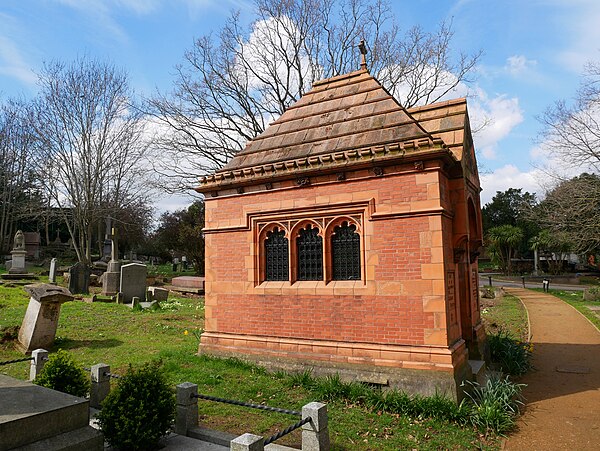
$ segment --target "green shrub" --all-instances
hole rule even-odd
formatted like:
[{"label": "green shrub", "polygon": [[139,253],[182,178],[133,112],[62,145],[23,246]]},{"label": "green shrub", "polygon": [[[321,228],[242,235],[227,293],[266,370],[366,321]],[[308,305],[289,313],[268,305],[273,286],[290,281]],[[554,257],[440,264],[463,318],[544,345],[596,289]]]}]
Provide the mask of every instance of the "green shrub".
[{"label": "green shrub", "polygon": [[497,377],[490,377],[484,386],[480,386],[478,383],[468,381],[464,384],[466,397],[461,404],[461,408],[469,410],[469,420],[476,427],[484,431],[492,431],[502,435],[514,428],[519,411],[519,407],[524,404],[521,399],[521,391],[525,384],[517,384],[510,381],[508,376],[504,378],[495,376]]},{"label": "green shrub", "polygon": [[518,341],[511,337],[508,332],[501,330],[498,333],[489,335],[487,339],[490,348],[491,360],[499,365],[502,372],[515,376],[523,375],[532,368],[531,361],[531,356],[532,346],[530,343]]},{"label": "green shrub", "polygon": [[84,397],[89,393],[90,383],[88,376],[81,366],[75,363],[70,354],[60,349],[58,352],[50,355],[43,369],[33,382],[38,385],[80,397]]},{"label": "green shrub", "polygon": [[124,450],[146,450],[156,448],[161,438],[167,435],[175,415],[175,398],[174,393],[167,381],[161,366],[161,362],[151,362],[137,369],[130,366],[126,374],[120,378],[116,387],[111,391],[102,404],[102,409],[98,416],[99,423],[106,440],[111,446]]}]

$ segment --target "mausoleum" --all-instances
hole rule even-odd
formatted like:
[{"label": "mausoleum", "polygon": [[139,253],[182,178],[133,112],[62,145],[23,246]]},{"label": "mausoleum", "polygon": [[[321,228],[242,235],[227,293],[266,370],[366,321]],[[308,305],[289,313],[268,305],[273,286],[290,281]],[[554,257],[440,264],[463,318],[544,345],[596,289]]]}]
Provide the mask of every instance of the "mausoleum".
[{"label": "mausoleum", "polygon": [[310,368],[317,373],[339,372],[343,377],[430,394],[440,390],[459,398],[458,385],[472,374],[468,359],[481,359],[485,338],[479,315],[477,257],[482,241],[478,173],[465,98],[406,110],[364,69],[313,83],[314,87],[231,160],[224,168],[202,179],[197,190],[206,196],[206,322],[199,349],[201,353],[238,356],[277,368],[295,369]]}]

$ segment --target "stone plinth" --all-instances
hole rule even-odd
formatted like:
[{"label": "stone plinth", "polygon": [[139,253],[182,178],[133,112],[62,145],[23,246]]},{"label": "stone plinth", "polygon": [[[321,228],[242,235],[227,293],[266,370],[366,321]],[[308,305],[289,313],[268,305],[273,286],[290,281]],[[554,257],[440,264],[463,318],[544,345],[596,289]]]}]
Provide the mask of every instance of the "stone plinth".
[{"label": "stone plinth", "polygon": [[111,260],[108,264],[107,271],[103,274],[103,278],[102,295],[107,296],[112,296],[116,295],[119,291],[120,285],[120,275],[121,263],[117,260]]},{"label": "stone plinth", "polygon": [[12,258],[12,262],[11,267],[9,271],[10,274],[26,274],[25,259],[27,253],[24,249],[22,250],[12,250],[11,252]]},{"label": "stone plinth", "polygon": [[107,296],[113,296],[117,294],[119,290],[120,272],[105,272],[103,275],[102,295]]},{"label": "stone plinth", "polygon": [[49,349],[52,345],[54,341],[59,317],[61,304],[74,298],[67,289],[49,284],[33,284],[25,286],[25,290],[31,297],[26,313],[19,332],[17,345],[24,353],[28,353],[38,348]]}]

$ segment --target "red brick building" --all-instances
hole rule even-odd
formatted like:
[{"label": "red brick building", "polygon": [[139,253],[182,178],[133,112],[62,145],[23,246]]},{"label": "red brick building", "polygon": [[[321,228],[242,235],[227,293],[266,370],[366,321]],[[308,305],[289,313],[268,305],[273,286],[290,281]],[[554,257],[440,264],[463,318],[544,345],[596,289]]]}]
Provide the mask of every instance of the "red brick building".
[{"label": "red brick building", "polygon": [[338,372],[344,376],[424,393],[442,389],[457,397],[457,384],[471,374],[467,359],[479,358],[485,338],[480,320],[478,293],[477,256],[481,244],[480,187],[465,98],[406,110],[364,69],[352,73],[316,82],[312,89],[219,171],[202,179],[198,191],[206,195],[206,323],[199,350],[204,353],[242,356],[276,367],[293,368],[311,367],[317,372]]}]

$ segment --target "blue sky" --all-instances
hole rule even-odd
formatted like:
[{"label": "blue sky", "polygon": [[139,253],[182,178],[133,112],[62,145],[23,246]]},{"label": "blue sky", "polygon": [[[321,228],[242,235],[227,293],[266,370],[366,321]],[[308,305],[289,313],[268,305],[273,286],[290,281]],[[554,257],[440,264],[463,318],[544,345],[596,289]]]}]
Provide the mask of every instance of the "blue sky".
[{"label": "blue sky", "polygon": [[[535,166],[546,162],[540,123],[536,119],[554,100],[571,98],[577,88],[584,65],[587,61],[600,61],[600,0],[392,0],[393,9],[401,26],[405,29],[417,24],[431,31],[443,20],[451,20],[455,31],[454,48],[465,52],[484,51],[476,72],[477,81],[469,87],[469,105],[472,122],[484,116],[491,118],[491,123],[475,136],[483,186],[482,203],[489,201],[496,191],[514,187],[540,193],[545,176]],[[242,0],[0,0],[0,96],[32,96],[36,93],[35,73],[45,62],[53,59],[70,60],[86,55],[109,60],[128,71],[132,84],[138,93],[149,96],[154,89],[169,90],[173,79],[174,66],[182,61],[184,52],[192,46],[194,38],[218,30],[232,10],[240,10],[242,17],[252,19],[250,1]],[[181,206],[181,201],[165,199],[161,202],[162,208]],[[455,94],[462,95],[468,91],[462,86]]]}]

